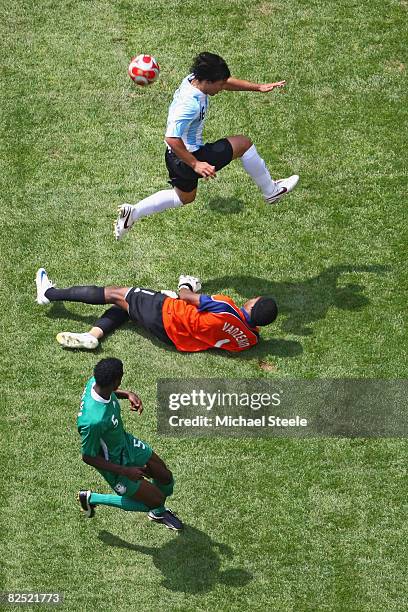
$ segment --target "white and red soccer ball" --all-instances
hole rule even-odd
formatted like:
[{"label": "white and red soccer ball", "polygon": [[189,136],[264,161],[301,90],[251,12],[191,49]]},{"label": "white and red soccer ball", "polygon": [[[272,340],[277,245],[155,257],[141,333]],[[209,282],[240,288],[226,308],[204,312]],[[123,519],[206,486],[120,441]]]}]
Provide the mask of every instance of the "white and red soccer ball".
[{"label": "white and red soccer ball", "polygon": [[143,86],[150,85],[158,79],[160,71],[160,66],[152,55],[142,54],[132,58],[128,68],[128,73],[131,79],[137,84]]}]

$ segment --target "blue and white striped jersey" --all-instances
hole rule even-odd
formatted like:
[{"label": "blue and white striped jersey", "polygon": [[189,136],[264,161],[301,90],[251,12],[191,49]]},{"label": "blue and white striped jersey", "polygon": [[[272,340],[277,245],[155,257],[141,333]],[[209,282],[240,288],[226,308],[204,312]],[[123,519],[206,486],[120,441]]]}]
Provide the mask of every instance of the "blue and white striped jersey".
[{"label": "blue and white striped jersey", "polygon": [[167,125],[165,136],[182,138],[187,150],[191,152],[198,150],[204,144],[202,135],[204,120],[206,115],[208,104],[208,95],[203,93],[191,84],[195,76],[191,74],[184,79],[175,93],[169,109]]}]

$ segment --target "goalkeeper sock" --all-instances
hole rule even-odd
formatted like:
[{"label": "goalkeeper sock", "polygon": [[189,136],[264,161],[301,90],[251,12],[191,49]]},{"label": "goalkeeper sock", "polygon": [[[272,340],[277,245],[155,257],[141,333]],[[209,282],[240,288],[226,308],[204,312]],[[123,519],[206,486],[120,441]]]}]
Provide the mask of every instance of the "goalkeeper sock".
[{"label": "goalkeeper sock", "polygon": [[116,306],[112,306],[94,323],[93,327],[97,327],[102,330],[105,335],[114,331],[124,323],[129,320],[129,316],[126,311]]},{"label": "goalkeeper sock", "polygon": [[276,182],[272,179],[264,161],[259,155],[254,144],[241,156],[241,161],[244,168],[261,190],[265,198],[271,197],[276,192]]},{"label": "goalkeeper sock", "polygon": [[167,190],[162,190],[142,200],[135,205],[132,210],[131,219],[132,223],[142,217],[148,216],[165,210],[171,208],[177,208],[183,204],[174,189],[169,189]]},{"label": "goalkeeper sock", "polygon": [[55,301],[65,301],[78,302],[97,305],[106,304],[104,291],[104,287],[92,286],[76,286],[64,289],[60,289],[53,287],[49,288],[45,293],[46,298],[52,302]]},{"label": "goalkeeper sock", "polygon": [[109,494],[101,494],[92,492],[88,501],[92,504],[99,505],[104,505],[113,507],[117,507],[121,509],[126,511],[141,512],[147,512],[151,509],[141,502],[136,501],[128,497]]}]

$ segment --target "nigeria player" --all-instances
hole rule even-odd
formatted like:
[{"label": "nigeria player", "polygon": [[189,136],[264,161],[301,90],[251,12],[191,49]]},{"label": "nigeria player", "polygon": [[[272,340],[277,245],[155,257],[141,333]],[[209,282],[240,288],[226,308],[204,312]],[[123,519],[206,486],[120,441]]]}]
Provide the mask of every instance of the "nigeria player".
[{"label": "nigeria player", "polygon": [[162,190],[142,200],[135,205],[125,204],[119,207],[119,214],[115,224],[114,232],[118,241],[138,219],[171,208],[175,208],[194,201],[199,178],[215,178],[216,172],[230,163],[233,159],[240,158],[244,169],[249,174],[261,191],[267,204],[272,204],[294,189],[299,179],[298,175],[276,181],[272,179],[263,159],[259,155],[255,146],[247,136],[241,135],[228,136],[212,143],[204,143],[202,133],[210,96],[214,96],[224,90],[266,92],[285,86],[285,81],[261,84],[231,77],[229,68],[223,58],[213,53],[203,52],[195,58],[190,74],[183,81],[175,93],[169,109],[165,140],[167,146],[165,160],[172,189]]},{"label": "nigeria player", "polygon": [[81,437],[82,460],[97,470],[117,494],[101,494],[86,490],[79,491],[78,499],[86,517],[90,518],[94,515],[96,506],[101,505],[116,507],[126,511],[147,512],[150,520],[164,524],[168,529],[182,530],[182,523],[173,512],[164,506],[165,499],[173,494],[174,480],[172,474],[163,462],[148,444],[124,430],[118,399],[128,399],[132,410],[141,414],[143,409],[141,400],[135,393],[119,389],[123,375],[123,364],[118,358],[107,358],[98,362],[94,369],[94,375],[87,381],[82,397],[77,420],[78,431]]},{"label": "nigeria player", "polygon": [[43,305],[58,301],[80,302],[90,304],[114,304],[95,323],[91,330],[86,333],[61,332],[57,336],[57,340],[63,347],[76,348],[95,349],[104,335],[115,330],[123,323],[130,320],[140,325],[163,342],[176,347],[178,351],[193,352],[216,348],[234,352],[245,350],[257,344],[259,340],[259,326],[264,326],[273,322],[277,315],[277,305],[272,297],[260,296],[250,299],[241,307],[237,306],[230,297],[223,295],[215,295],[211,296],[197,293],[201,288],[200,280],[191,276],[179,276],[178,294],[172,291],[158,291],[137,287],[115,287],[81,286],[59,289],[51,282],[44,268],[40,268],[36,274],[37,296],[37,303]]}]

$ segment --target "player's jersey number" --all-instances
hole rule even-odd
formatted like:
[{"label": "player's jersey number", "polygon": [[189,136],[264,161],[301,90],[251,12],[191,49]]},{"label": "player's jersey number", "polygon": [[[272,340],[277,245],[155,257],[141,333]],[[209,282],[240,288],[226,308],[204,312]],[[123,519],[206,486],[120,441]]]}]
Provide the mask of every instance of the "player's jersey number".
[{"label": "player's jersey number", "polygon": [[146,447],[145,445],[141,440],[134,438],[133,441],[134,447],[141,448],[143,451]]}]

